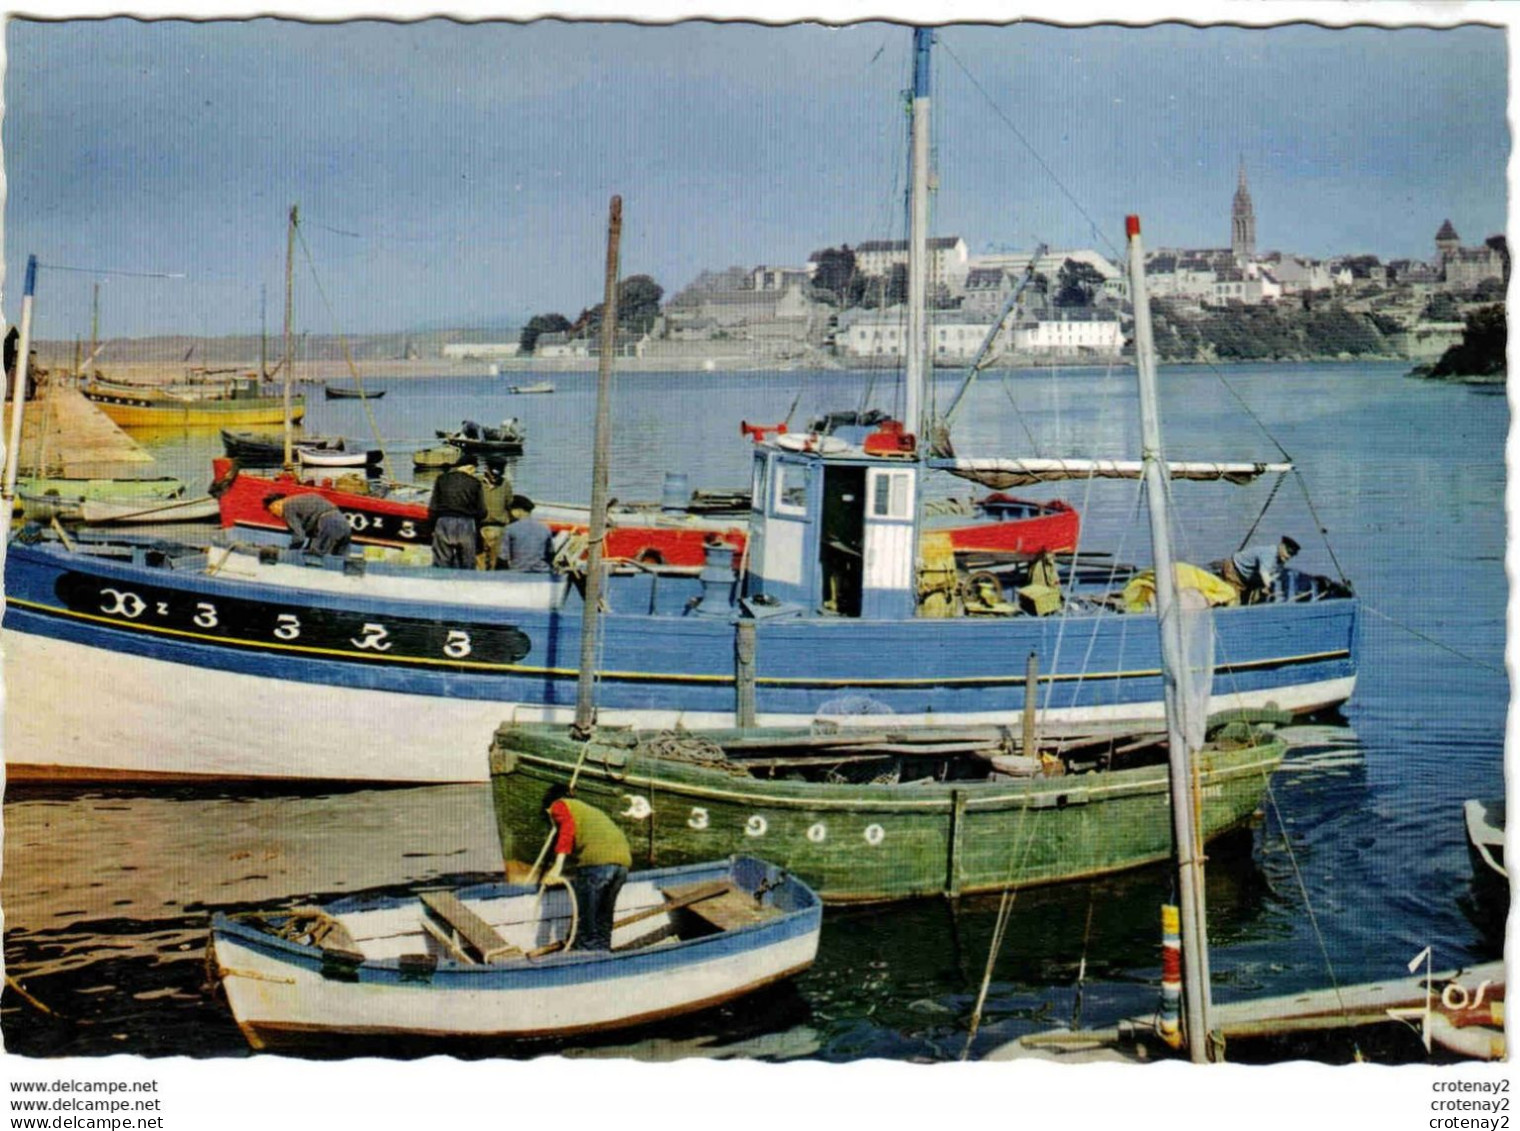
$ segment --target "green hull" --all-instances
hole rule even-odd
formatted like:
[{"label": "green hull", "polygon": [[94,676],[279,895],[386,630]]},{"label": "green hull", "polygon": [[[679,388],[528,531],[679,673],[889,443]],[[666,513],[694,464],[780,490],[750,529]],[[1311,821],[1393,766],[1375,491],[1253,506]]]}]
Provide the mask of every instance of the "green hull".
[{"label": "green hull", "polygon": [[[506,724],[496,734],[491,755],[493,803],[505,859],[536,860],[549,829],[540,805],[547,787],[576,777],[576,795],[611,814],[631,842],[635,868],[660,867],[723,857],[736,852],[758,853],[786,867],[831,902],[865,902],[1010,889],[1090,877],[1171,859],[1172,835],[1167,765],[999,780],[895,785],[856,785],[761,779],[645,754],[629,732],[604,732],[588,744],[571,740],[562,726]],[[1264,741],[1240,750],[1209,749],[1197,756],[1205,839],[1250,821],[1285,750],[1280,741]],[[704,736],[720,743],[739,732],[710,732]]]},{"label": "green hull", "polygon": [[171,477],[139,478],[33,477],[22,476],[17,481],[18,492],[35,496],[56,496],[62,499],[80,499],[105,500],[147,498],[169,499],[183,495],[185,486],[182,480]]}]

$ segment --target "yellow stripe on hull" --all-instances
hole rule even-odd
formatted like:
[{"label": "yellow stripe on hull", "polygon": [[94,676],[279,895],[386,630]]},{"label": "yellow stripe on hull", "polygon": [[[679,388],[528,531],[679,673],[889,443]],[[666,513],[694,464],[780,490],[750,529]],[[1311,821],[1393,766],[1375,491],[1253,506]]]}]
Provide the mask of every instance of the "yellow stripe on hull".
[{"label": "yellow stripe on hull", "polygon": [[[240,402],[235,400],[215,402],[152,405],[148,406],[117,404],[95,400],[91,402],[120,427],[172,427],[195,426],[278,425],[284,422],[284,404],[277,400],[272,404],[264,403],[262,398],[258,401]],[[298,400],[292,403],[291,418],[294,423],[304,417],[304,403]]]}]

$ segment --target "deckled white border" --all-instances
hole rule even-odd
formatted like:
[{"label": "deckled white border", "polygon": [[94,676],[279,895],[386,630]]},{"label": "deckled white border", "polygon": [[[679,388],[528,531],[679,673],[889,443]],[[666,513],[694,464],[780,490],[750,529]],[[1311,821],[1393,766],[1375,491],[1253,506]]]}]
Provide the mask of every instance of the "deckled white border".
[{"label": "deckled white border", "polygon": [[[0,1089],[15,1080],[156,1078],[162,1082],[165,1131],[265,1131],[285,1122],[380,1131],[478,1126],[507,1131],[653,1131],[841,1128],[1054,1127],[1067,1131],[1106,1126],[1138,1131],[1214,1126],[1233,1131],[1336,1128],[1427,1128],[1437,1080],[1512,1081],[1517,1075],[1506,1065],[1465,1065],[1458,1068],[1282,1065],[1269,1068],[1018,1064],[932,1065],[873,1062],[844,1065],[690,1061],[667,1065],[578,1060],[457,1062],[443,1057],[421,1062],[357,1061],[330,1063],[263,1057],[246,1060],[151,1060],[135,1057],[40,1060],[0,1056]],[[496,2],[439,6],[395,0],[381,5],[320,1],[293,7],[224,3],[112,5],[53,0],[16,9],[16,14],[53,19],[131,15],[209,19],[263,16],[329,20],[360,18],[532,19],[540,17],[668,23],[691,17],[781,23],[800,21],[840,23],[879,19],[926,23],[1039,21],[1059,24],[1184,22],[1262,26],[1290,23],[1446,27],[1469,22],[1512,28],[1514,5],[1498,3],[1315,2],[1280,0],[1124,4],[1094,0],[1011,4],[958,0],[938,4],[719,0],[705,4],[593,2],[547,8]],[[1520,559],[1511,538],[1506,564],[1512,587],[1509,641],[1518,623]],[[1511,185],[1516,163],[1514,95],[1520,70],[1510,33]],[[1513,427],[1506,454],[1511,467],[1520,455]],[[1513,704],[1507,738],[1517,736]]]}]

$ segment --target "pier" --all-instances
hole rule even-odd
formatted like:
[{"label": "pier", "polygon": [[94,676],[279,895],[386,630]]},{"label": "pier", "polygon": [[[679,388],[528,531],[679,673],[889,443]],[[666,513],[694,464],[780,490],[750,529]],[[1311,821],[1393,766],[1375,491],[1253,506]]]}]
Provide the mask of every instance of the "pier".
[{"label": "pier", "polygon": [[[123,465],[139,465],[153,462],[153,457],[82,395],[77,388],[45,385],[36,398],[24,404],[20,450],[22,471],[43,474],[50,472],[67,476],[112,476],[131,472]],[[10,435],[12,404],[4,404],[4,438]]]}]

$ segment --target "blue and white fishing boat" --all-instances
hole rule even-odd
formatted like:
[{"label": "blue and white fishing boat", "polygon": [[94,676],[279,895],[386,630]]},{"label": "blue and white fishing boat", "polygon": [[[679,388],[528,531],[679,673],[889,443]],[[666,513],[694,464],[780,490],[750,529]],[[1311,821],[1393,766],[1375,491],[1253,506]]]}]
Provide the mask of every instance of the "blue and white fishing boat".
[{"label": "blue and white fishing boat", "polygon": [[490,883],[460,889],[372,899],[354,897],[320,908],[213,918],[210,947],[214,971],[237,1023],[255,1050],[335,1036],[504,1039],[549,1038],[619,1029],[706,1009],[805,971],[816,958],[822,915],[821,901],[804,883],[763,861],[737,856],[729,861],[633,873],[619,892],[611,951],[565,949],[579,927],[569,889]]},{"label": "blue and white fishing boat", "polygon": [[[748,548],[715,548],[701,571],[614,564],[605,580],[595,674],[600,722],[641,727],[805,726],[820,718],[878,726],[889,713],[895,725],[1019,725],[1032,708],[1045,734],[1161,722],[1164,684],[1154,613],[1120,597],[1140,571],[1098,559],[967,561],[925,528],[925,479],[945,472],[1000,482],[1141,475],[1141,460],[983,460],[931,455],[917,437],[933,430],[924,407],[929,37],[926,29],[918,34],[914,110],[914,201],[909,280],[912,341],[905,384],[906,421],[773,436],[754,445]],[[583,601],[580,579],[552,574],[426,572],[357,559],[311,563],[288,551],[56,543],[43,533],[11,543],[5,565],[6,760],[13,779],[322,779],[407,782],[484,781],[488,741],[502,720],[568,722],[574,716]],[[1303,715],[1341,705],[1354,691],[1359,603],[1347,584],[1286,570],[1283,601],[1216,609],[1216,667],[1209,709],[1273,707]],[[1170,477],[1239,481],[1287,467],[1247,462],[1168,464]]]}]

